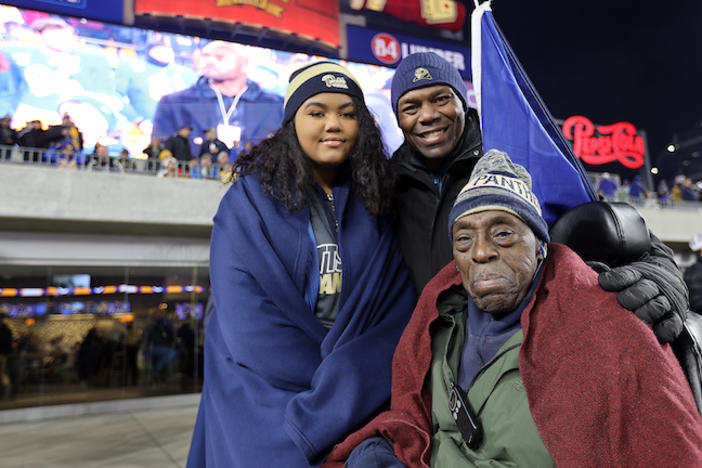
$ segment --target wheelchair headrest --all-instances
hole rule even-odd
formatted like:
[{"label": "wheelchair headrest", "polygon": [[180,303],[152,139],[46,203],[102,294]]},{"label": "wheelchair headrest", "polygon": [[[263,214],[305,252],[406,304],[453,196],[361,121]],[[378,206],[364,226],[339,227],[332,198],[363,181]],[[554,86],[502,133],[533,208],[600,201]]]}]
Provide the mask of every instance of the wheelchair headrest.
[{"label": "wheelchair headrest", "polygon": [[651,248],[649,231],[643,219],[634,207],[628,204],[619,202],[605,202],[597,201],[579,205],[571,209],[561,216],[552,227],[550,231],[551,241],[565,244],[579,254],[584,261],[600,261],[611,267],[626,264],[637,259]]}]

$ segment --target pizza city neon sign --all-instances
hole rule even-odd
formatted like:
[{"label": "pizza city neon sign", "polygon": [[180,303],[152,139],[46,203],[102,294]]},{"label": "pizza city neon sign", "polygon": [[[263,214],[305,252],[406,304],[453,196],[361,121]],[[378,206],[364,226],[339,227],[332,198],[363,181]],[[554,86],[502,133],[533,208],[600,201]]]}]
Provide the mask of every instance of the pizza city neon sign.
[{"label": "pizza city neon sign", "polygon": [[573,143],[574,154],[588,164],[599,165],[617,161],[626,167],[632,169],[637,169],[643,166],[645,154],[645,144],[642,136],[637,134],[637,130],[633,124],[626,122],[621,122],[609,125],[595,125],[587,118],[583,116],[573,116],[565,120],[562,129],[564,136]]}]

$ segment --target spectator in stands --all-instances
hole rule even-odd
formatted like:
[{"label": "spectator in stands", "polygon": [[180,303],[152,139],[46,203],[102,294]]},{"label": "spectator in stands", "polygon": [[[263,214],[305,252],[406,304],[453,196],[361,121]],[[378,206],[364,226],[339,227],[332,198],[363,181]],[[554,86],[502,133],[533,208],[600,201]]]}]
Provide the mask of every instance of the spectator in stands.
[{"label": "spectator in stands", "polygon": [[63,129],[62,134],[63,138],[77,150],[75,151],[83,151],[83,135],[72,120],[68,114],[64,114],[62,120],[62,125]]},{"label": "spectator in stands", "polygon": [[[24,128],[18,132],[17,138],[20,146],[27,148],[48,148],[48,142],[45,136],[46,132],[43,128],[40,120],[33,120],[28,122]],[[24,161],[37,162],[41,160],[41,152],[37,151],[31,151],[25,150],[23,157]]]},{"label": "spectator in stands", "polygon": [[636,204],[644,202],[647,197],[647,192],[645,188],[641,182],[641,175],[635,175],[630,185],[629,192],[630,197],[632,201]]},{"label": "spectator in stands", "polygon": [[618,185],[608,172],[604,172],[598,184],[598,194],[605,198],[607,200],[612,201],[615,199]]},{"label": "spectator in stands", "polygon": [[76,169],[79,163],[78,156],[75,148],[69,143],[64,143],[59,149],[57,160],[58,168],[61,169]]},{"label": "spectator in stands", "polygon": [[212,128],[208,128],[204,133],[205,138],[202,144],[201,144],[198,156],[202,157],[202,155],[207,154],[212,158],[217,158],[219,154],[223,152],[229,155],[229,149],[226,144],[217,138],[216,131]]},{"label": "spectator in stands", "polygon": [[132,172],[137,170],[137,165],[135,161],[131,157],[127,148],[123,148],[120,153],[118,157],[118,162],[119,166],[122,171]]},{"label": "spectator in stands", "polygon": [[695,253],[696,261],[694,264],[687,268],[684,274],[684,279],[688,287],[690,299],[690,309],[695,312],[702,314],[702,232],[697,232],[689,242],[690,249]]},{"label": "spectator in stands", "polygon": [[11,117],[10,115],[6,115],[0,118],[0,145],[10,146],[14,145],[17,141],[17,132],[10,127]]},{"label": "spectator in stands", "polygon": [[201,179],[202,177],[200,163],[200,161],[198,157],[193,156],[189,163],[188,177],[195,179]]},{"label": "spectator in stands", "polygon": [[678,174],[674,179],[674,183],[671,189],[671,200],[674,202],[683,202],[682,193],[682,185],[686,176]]},{"label": "spectator in stands", "polygon": [[99,143],[96,143],[93,154],[91,155],[89,164],[88,168],[92,170],[115,170],[116,166],[113,159],[109,155],[109,151],[108,147]]},{"label": "spectator in stands", "polygon": [[161,154],[165,149],[162,143],[160,138],[156,137],[152,137],[150,144],[143,150],[143,154],[147,154],[146,168],[147,172],[154,172],[158,173],[160,166]]},{"label": "spectator in stands", "polygon": [[[172,134],[183,125],[193,126],[193,135],[200,136],[205,129],[215,128],[218,138],[231,148],[247,142],[258,143],[278,128],[282,120],[283,108],[281,97],[264,91],[254,82],[248,79],[246,69],[248,60],[245,55],[245,46],[221,41],[213,41],[204,46],[195,60],[195,68],[201,75],[195,84],[185,90],[163,96],[159,101],[154,118],[153,135],[164,139]],[[194,153],[198,151],[198,147],[192,142],[192,149]]]},{"label": "spectator in stands", "polygon": [[628,179],[624,179],[618,188],[617,193],[617,201],[629,203],[630,201],[630,184]]},{"label": "spectator in stands", "polygon": [[[5,114],[0,120],[0,146],[6,146],[10,147],[14,146],[17,141],[17,132],[10,127],[11,116]],[[12,148],[3,148],[0,152],[0,159],[10,159]]]},{"label": "spectator in stands", "polygon": [[167,155],[170,153],[167,149],[166,151],[162,152],[163,157],[160,160],[160,168],[157,174],[157,177],[167,177],[172,178],[178,176],[178,162],[173,156]]},{"label": "spectator in stands", "polygon": [[152,160],[158,160],[161,152],[165,147],[161,144],[161,139],[157,137],[153,137],[150,143],[142,152],[147,155],[148,158]]},{"label": "spectator in stands", "polygon": [[201,156],[199,165],[200,169],[200,174],[202,178],[212,178],[216,177],[212,163],[212,158],[209,154],[205,154]]},{"label": "spectator in stands", "polygon": [[83,141],[82,136],[70,119],[65,116],[61,124],[57,125],[50,125],[44,135],[47,140],[49,148],[56,147],[61,148],[66,145],[69,144],[77,150],[82,149]]},{"label": "spectator in stands", "polygon": [[692,180],[690,177],[686,177],[682,185],[681,190],[681,194],[683,201],[699,201],[699,196],[697,190],[694,188]]},{"label": "spectator in stands", "polygon": [[35,148],[42,148],[46,147],[46,140],[42,137],[45,131],[40,120],[32,120],[17,134],[18,141],[21,146]]},{"label": "spectator in stands", "polygon": [[191,160],[193,156],[192,157],[191,149],[188,138],[192,130],[192,127],[185,125],[179,128],[176,134],[169,137],[164,143],[164,147],[169,150],[177,161],[185,163]]},{"label": "spectator in stands", "polygon": [[667,206],[669,201],[670,195],[668,185],[665,179],[661,179],[658,184],[657,189],[657,193],[661,206]]},{"label": "spectator in stands", "polygon": [[232,168],[233,166],[230,160],[228,155],[224,153],[220,153],[217,158],[219,171],[218,175],[220,179],[223,183],[227,183],[231,181],[232,177]]}]

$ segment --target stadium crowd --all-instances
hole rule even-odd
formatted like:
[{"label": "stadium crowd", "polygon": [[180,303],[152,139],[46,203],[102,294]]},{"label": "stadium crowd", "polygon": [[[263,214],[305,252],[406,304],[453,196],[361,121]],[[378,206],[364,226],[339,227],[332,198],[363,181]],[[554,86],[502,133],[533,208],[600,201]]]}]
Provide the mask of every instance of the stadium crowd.
[{"label": "stadium crowd", "polygon": [[[10,125],[12,118],[9,114],[0,118],[0,161],[17,161],[55,166],[59,168],[101,171],[128,172],[154,174],[159,177],[180,177],[196,179],[210,179],[228,182],[231,176],[233,150],[217,137],[216,128],[206,128],[201,137],[202,142],[196,152],[192,152],[191,140],[193,128],[188,125],[181,126],[176,133],[163,140],[154,136],[148,146],[144,148],[141,155],[133,155],[124,147],[117,155],[105,145],[97,142],[92,150],[84,148],[82,133],[68,114],[64,114],[61,125],[44,126],[40,120],[29,121],[22,129],[13,129]],[[618,175],[605,172],[589,174],[600,196],[609,201],[627,202],[636,205],[656,204],[661,207],[681,206],[702,201],[702,180],[695,181],[684,174],[675,175],[669,186],[667,179],[659,178],[655,191],[647,189],[638,174],[630,180],[623,179]],[[242,150],[249,150],[253,144],[247,142]]]},{"label": "stadium crowd", "polygon": [[6,115],[0,118],[0,160],[50,165],[63,169],[77,169],[103,171],[152,173],[160,177],[181,177],[197,179],[217,179],[227,183],[231,174],[230,148],[216,137],[215,129],[209,128],[204,131],[201,145],[197,154],[192,153],[188,138],[192,128],[188,126],[181,127],[178,132],[162,142],[159,138],[154,137],[149,145],[142,150],[142,158],[131,154],[125,147],[117,154],[111,153],[109,147],[98,142],[92,150],[84,147],[83,136],[69,115],[65,113],[61,125],[50,125],[46,129],[40,120],[32,120],[19,130],[10,127],[11,115]]},{"label": "stadium crowd", "polygon": [[679,206],[689,203],[702,202],[702,180],[695,181],[690,177],[680,173],[674,177],[670,186],[665,178],[660,178],[657,183],[656,190],[648,190],[643,183],[639,175],[634,176],[631,181],[627,179],[620,179],[619,176],[605,172],[600,174],[591,174],[591,178],[596,186],[598,194],[604,199],[608,201],[626,202],[636,205],[643,205],[653,202],[662,207]]}]

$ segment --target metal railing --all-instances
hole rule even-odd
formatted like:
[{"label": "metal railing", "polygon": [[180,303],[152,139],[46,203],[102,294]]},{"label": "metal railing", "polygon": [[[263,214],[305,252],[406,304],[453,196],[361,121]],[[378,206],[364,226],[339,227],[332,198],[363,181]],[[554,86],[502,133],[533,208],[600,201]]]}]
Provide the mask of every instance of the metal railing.
[{"label": "metal railing", "polygon": [[[150,174],[159,177],[170,177],[213,180],[224,182],[229,182],[231,178],[231,165],[221,166],[215,163],[206,167],[192,168],[189,161],[179,161],[174,158],[170,158],[162,160],[152,159],[141,159],[109,155],[100,157],[94,154],[86,154],[82,152],[78,152],[68,157],[56,149],[36,148],[0,145],[0,162],[6,162],[24,164],[31,164],[56,167],[62,169],[71,169],[101,172]],[[659,198],[655,192],[649,192],[648,196],[643,196],[638,199],[630,197],[604,197],[610,201],[624,201],[638,207],[653,208],[657,207],[662,208],[699,209],[702,205],[701,201],[679,201],[669,198],[665,200]]]},{"label": "metal railing", "polygon": [[191,167],[190,161],[179,161],[172,158],[162,160],[150,159],[141,159],[108,155],[101,156],[79,152],[69,155],[64,154],[59,150],[53,149],[0,145],[0,162],[4,163],[25,164],[53,167],[60,169],[67,169],[100,172],[123,173],[150,174],[159,177],[172,177],[223,181],[229,181],[231,166],[226,165],[222,167],[218,164]]}]

